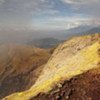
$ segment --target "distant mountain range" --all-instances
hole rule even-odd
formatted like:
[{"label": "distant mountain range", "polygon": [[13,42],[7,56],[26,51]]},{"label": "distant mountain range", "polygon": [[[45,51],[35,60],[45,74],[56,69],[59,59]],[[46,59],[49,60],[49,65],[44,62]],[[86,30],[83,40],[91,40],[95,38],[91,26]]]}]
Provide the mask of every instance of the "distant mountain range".
[{"label": "distant mountain range", "polygon": [[[57,31],[54,33],[52,33],[53,35],[50,36],[52,37],[47,36],[49,37],[34,39],[30,39],[27,44],[37,46],[35,47],[46,48],[52,48],[57,46],[57,45],[65,40],[66,40],[74,36],[85,35],[87,34],[100,33],[100,27],[91,28],[91,27],[82,26],[80,27],[75,28],[65,31],[67,30],[57,32]],[[53,36],[54,34],[54,37]]]},{"label": "distant mountain range", "polygon": [[58,43],[63,41],[61,40],[67,40],[71,37],[79,35],[82,35],[96,33],[100,33],[100,26],[96,27],[95,25],[95,27],[91,26],[81,26],[67,30],[55,30],[49,31],[51,30],[47,31],[31,30],[20,31],[22,30],[18,31],[0,31],[0,44],[5,43],[12,43],[27,44],[25,43],[33,45],[33,43],[35,43],[37,47],[38,46],[40,47],[47,48],[57,46],[57,44],[60,44]]},{"label": "distant mountain range", "polygon": [[64,41],[62,40],[61,40],[54,38],[40,38],[42,39],[38,39],[30,40],[28,43],[28,44],[33,45],[37,47],[44,48],[52,48],[56,46],[60,43]]},{"label": "distant mountain range", "polygon": [[100,33],[100,27],[95,27],[91,28],[93,27],[84,26],[80,26],[80,27],[75,28],[67,30],[68,31],[63,31],[62,33],[64,34],[61,34],[63,39],[65,40],[70,38],[71,37],[81,35],[85,35],[89,34]]},{"label": "distant mountain range", "polygon": [[87,31],[86,33],[90,34],[89,33],[91,34],[94,33],[100,33],[100,27],[95,27],[97,28],[93,28]]}]

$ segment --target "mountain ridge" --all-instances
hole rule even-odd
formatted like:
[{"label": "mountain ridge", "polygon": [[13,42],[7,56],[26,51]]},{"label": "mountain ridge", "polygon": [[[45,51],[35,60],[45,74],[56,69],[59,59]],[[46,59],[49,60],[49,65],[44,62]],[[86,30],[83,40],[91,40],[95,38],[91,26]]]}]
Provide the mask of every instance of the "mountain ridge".
[{"label": "mountain ridge", "polygon": [[19,93],[12,94],[12,95],[5,98],[4,100],[6,99],[9,100],[20,100],[25,99],[23,100],[28,100],[33,97],[37,95],[42,92],[45,93],[46,93],[51,90],[55,85],[59,84],[59,82],[67,79],[68,80],[73,77],[83,73],[91,69],[98,68],[100,67],[98,65],[100,61],[99,51],[100,47],[100,33],[96,34],[84,36],[72,38],[72,39],[61,44],[58,47],[54,52],[53,54],[46,65],[45,66],[41,74],[34,85],[28,90],[23,92]]}]

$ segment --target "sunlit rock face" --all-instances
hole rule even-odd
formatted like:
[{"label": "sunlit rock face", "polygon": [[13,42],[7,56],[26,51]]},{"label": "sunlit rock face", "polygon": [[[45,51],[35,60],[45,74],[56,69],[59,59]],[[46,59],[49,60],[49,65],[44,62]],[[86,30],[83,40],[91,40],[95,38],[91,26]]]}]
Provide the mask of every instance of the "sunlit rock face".
[{"label": "sunlit rock face", "polygon": [[12,94],[12,95],[5,98],[4,100],[28,100],[33,97],[42,92],[45,93],[46,93],[53,89],[54,86],[58,84],[62,81],[71,79],[71,78],[83,73],[91,69],[98,68],[100,67],[98,65],[100,61],[100,54],[99,56],[100,50],[100,34],[93,34],[95,35],[90,35],[78,37],[75,37],[61,44],[60,44],[51,57],[48,62],[45,66],[41,74],[34,85],[28,90],[23,92],[19,93]]}]

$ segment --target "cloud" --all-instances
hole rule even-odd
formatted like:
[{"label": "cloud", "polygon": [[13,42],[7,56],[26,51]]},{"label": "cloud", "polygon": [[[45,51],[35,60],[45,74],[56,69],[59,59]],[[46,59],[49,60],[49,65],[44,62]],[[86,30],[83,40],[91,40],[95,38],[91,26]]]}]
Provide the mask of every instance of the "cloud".
[{"label": "cloud", "polygon": [[99,3],[99,0],[61,0],[64,2],[69,4],[80,5],[90,5],[94,3]]},{"label": "cloud", "polygon": [[31,28],[35,27],[35,30],[37,30],[41,31],[46,30],[50,31],[53,30],[53,31],[60,30],[65,30],[77,27],[82,26],[88,26],[95,27],[99,25],[100,25],[100,20],[95,20],[91,18],[83,18],[85,17],[81,18],[83,17],[79,18],[81,17],[71,16],[73,17],[52,17],[47,20],[45,19],[40,22],[36,21],[35,23],[31,23],[31,27],[30,25]]},{"label": "cloud", "polygon": [[54,4],[52,0],[0,0],[0,24],[8,26],[7,25],[9,26],[7,27],[13,27],[13,24],[17,24],[15,25],[18,26],[22,24],[24,26],[25,26],[32,20],[39,17],[42,19],[42,16],[52,16],[57,14],[58,12],[59,14],[58,10],[54,9]]},{"label": "cloud", "polygon": [[0,4],[1,3],[5,2],[5,4],[1,6],[0,10],[1,9],[6,13],[19,14],[23,13],[21,14],[26,14],[26,12],[28,16],[28,14],[31,15],[29,14],[34,15],[38,15],[46,13],[45,14],[47,13],[48,15],[50,11],[50,14],[54,14],[54,12],[57,13],[57,12],[54,8],[53,1],[51,0],[7,0],[9,1],[5,0],[0,0]]},{"label": "cloud", "polygon": [[99,18],[100,16],[100,11],[99,13],[100,5],[100,0],[60,0],[67,5],[70,5],[70,8],[77,13],[84,14],[88,16]]},{"label": "cloud", "polygon": [[100,21],[99,22],[100,14],[99,10],[100,8],[100,1],[98,0],[0,0],[0,24],[5,27],[5,26],[9,28],[9,27],[21,29],[23,27],[34,28],[38,30],[59,30],[72,28],[77,27],[81,25],[89,25],[93,24],[95,25],[99,25]]},{"label": "cloud", "polygon": [[4,0],[0,0],[0,5],[4,3],[6,1]]}]

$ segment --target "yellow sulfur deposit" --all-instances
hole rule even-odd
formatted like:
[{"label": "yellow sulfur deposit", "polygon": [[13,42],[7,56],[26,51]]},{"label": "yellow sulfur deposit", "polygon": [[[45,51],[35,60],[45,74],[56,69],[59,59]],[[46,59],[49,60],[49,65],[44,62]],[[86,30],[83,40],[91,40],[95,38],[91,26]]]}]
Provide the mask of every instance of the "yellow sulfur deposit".
[{"label": "yellow sulfur deposit", "polygon": [[[100,62],[100,57],[98,52],[99,52],[99,49],[100,49],[100,44],[99,41],[95,41],[93,43],[89,44],[88,43],[83,43],[83,45],[81,45],[82,43],[79,44],[79,48],[81,46],[81,49],[79,51],[75,52],[75,54],[73,54],[73,51],[72,54],[70,54],[70,57],[69,54],[68,54],[68,56],[65,55],[64,52],[67,52],[68,53],[69,52],[69,49],[66,48],[65,50],[62,51],[62,52],[61,51],[57,51],[57,48],[56,51],[54,52],[54,54],[55,55],[54,58],[53,58],[47,62],[48,62],[43,70],[42,74],[40,76],[34,86],[34,85],[28,90],[20,93],[15,93],[15,94],[13,94],[3,99],[3,100],[29,100],[31,98],[42,92],[49,92],[53,88],[53,86],[60,82],[63,79],[63,80],[67,80],[77,75],[81,74],[87,71],[94,68],[97,68],[98,67],[98,63]],[[85,39],[88,40],[91,38],[87,36],[87,37],[81,37],[81,38],[78,38],[78,42],[77,42],[78,43],[79,41],[82,41],[83,42],[83,40],[85,41]],[[71,40],[70,42],[67,42],[67,44],[69,44],[70,45],[70,43],[73,44],[73,41]],[[74,45],[74,44],[72,49],[75,48]],[[83,48],[82,46],[84,46]],[[58,54],[56,52],[58,52]],[[75,44],[76,47],[76,44]],[[62,48],[62,47],[59,47]],[[82,39],[83,38],[83,40]],[[84,38],[86,38],[84,39]],[[89,42],[89,41],[88,41]],[[65,45],[65,44],[64,45]],[[88,45],[87,45],[88,44]]]}]

